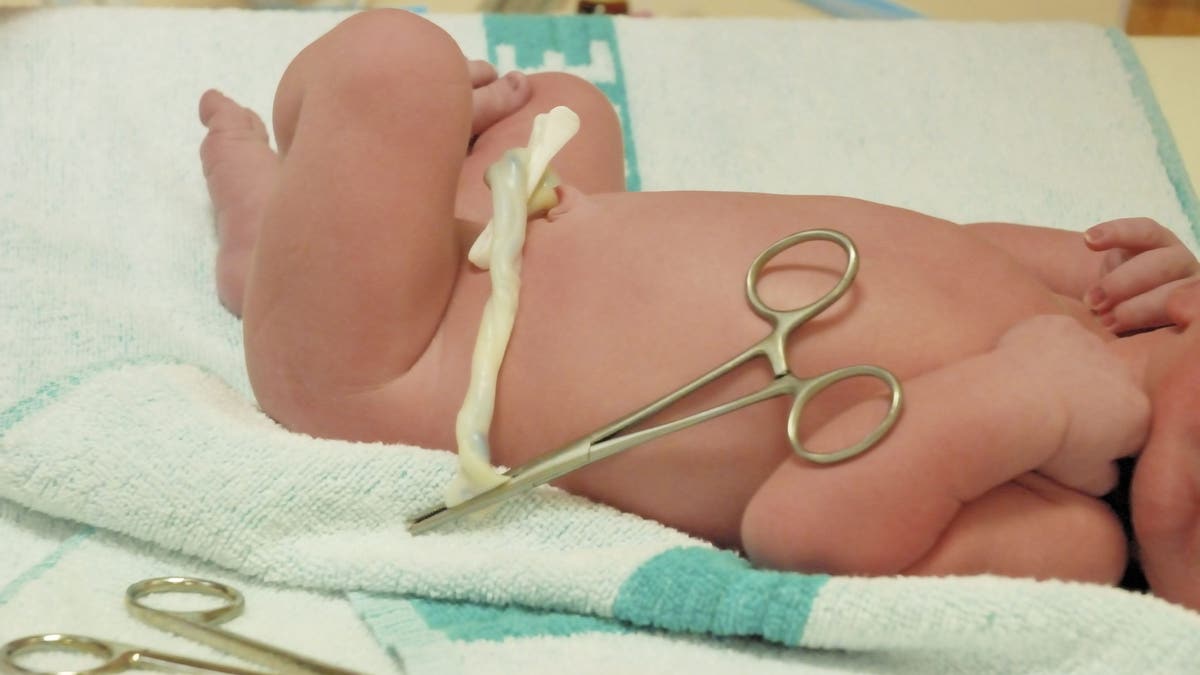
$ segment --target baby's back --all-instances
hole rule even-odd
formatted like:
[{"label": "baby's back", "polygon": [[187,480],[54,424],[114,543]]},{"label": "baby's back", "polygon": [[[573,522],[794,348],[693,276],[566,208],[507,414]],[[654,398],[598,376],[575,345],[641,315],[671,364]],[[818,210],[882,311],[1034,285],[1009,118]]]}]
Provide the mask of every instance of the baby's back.
[{"label": "baby's back", "polygon": [[[767,332],[767,324],[749,309],[743,288],[749,264],[765,247],[792,232],[815,228],[838,229],[854,239],[860,254],[860,273],[847,295],[795,334],[788,347],[791,366],[800,377],[864,362],[886,367],[902,380],[990,348],[1012,324],[1033,314],[1087,312],[1053,293],[1009,257],[957,225],[908,211],[850,199],[725,193],[641,193],[586,196],[566,190],[562,206],[529,224],[518,318],[500,377],[491,439],[495,464],[518,465],[657,399],[740,352]],[[746,501],[790,450],[784,428],[788,401],[779,398],[675,434],[564,478],[562,486],[723,543],[736,544],[739,520]],[[396,410],[418,432],[402,441],[453,449],[453,416],[462,399],[478,323],[490,286],[486,274],[465,265],[435,342],[410,373]],[[780,309],[813,301],[833,285],[844,271],[845,256],[834,244],[816,242],[799,245],[768,268],[759,289],[767,303]],[[722,402],[765,382],[770,375],[765,363],[747,367],[666,412],[669,417]],[[876,383],[857,382],[839,385],[812,402],[803,419],[809,432],[856,400],[880,393]]]}]

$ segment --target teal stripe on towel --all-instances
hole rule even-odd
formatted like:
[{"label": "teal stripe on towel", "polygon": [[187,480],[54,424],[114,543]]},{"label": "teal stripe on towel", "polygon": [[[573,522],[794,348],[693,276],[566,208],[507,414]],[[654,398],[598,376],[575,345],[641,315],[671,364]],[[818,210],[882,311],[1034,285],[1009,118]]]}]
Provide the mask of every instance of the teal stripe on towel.
[{"label": "teal stripe on towel", "polygon": [[902,4],[885,0],[802,0],[803,3],[811,6],[833,17],[857,19],[916,19],[925,18],[922,14]]},{"label": "teal stripe on towel", "polygon": [[442,633],[430,628],[408,599],[394,595],[357,592],[349,592],[346,596],[352,607],[369,629],[377,640],[399,664],[405,673],[437,673],[441,675],[457,675],[464,670],[460,654],[455,651]]},{"label": "teal stripe on towel", "polygon": [[66,392],[77,386],[92,373],[87,370],[79,373],[75,373],[61,381],[54,381],[43,384],[33,395],[0,412],[0,437],[22,420],[55,402]]},{"label": "teal stripe on towel", "polygon": [[631,191],[640,190],[641,184],[619,45],[612,18],[605,16],[517,16],[490,14],[484,16],[490,61],[503,68],[505,64],[500,50],[515,52],[515,68],[525,71],[565,71],[587,79],[597,86],[614,104],[621,122],[626,160],[626,188]]},{"label": "teal stripe on towel", "polygon": [[632,630],[616,622],[596,617],[511,606],[496,606],[412,598],[411,605],[424,619],[428,627],[440,631],[449,639],[463,641],[501,641],[508,638],[545,636],[560,637],[592,632],[623,633]]},{"label": "teal stripe on towel", "polygon": [[808,575],[752,569],[747,561],[729,552],[696,547],[667,550],[639,567],[623,585],[613,608],[614,617],[628,622],[672,630],[724,636],[757,636],[790,646],[799,645],[816,596],[829,579],[828,575]]},{"label": "teal stripe on towel", "polygon": [[1200,203],[1168,124],[1157,101],[1144,69],[1131,43],[1119,28],[1108,28],[1107,34],[1123,65],[1130,78],[1130,87],[1143,109],[1156,139],[1158,153],[1184,213],[1188,218],[1194,235],[1200,242]]},{"label": "teal stripe on towel", "polygon": [[36,564],[27,569],[21,574],[0,589],[0,605],[4,604],[16,596],[23,587],[39,578],[46,572],[52,569],[67,555],[78,547],[95,533],[94,527],[84,525],[73,535],[63,542]]},{"label": "teal stripe on towel", "polygon": [[103,372],[124,367],[160,363],[180,363],[177,359],[155,356],[148,356],[140,358],[121,359],[96,363],[69,374],[58,380],[46,382],[31,395],[6,409],[0,410],[0,437],[13,428],[16,424],[52,404],[87,380]]},{"label": "teal stripe on towel", "polygon": [[595,617],[510,606],[492,606],[468,603],[403,597],[394,595],[353,592],[347,595],[352,607],[369,628],[379,643],[383,645],[412,672],[458,673],[463,670],[451,643],[484,641],[493,642],[524,638],[567,637],[587,633],[626,633],[635,629],[618,622]]}]

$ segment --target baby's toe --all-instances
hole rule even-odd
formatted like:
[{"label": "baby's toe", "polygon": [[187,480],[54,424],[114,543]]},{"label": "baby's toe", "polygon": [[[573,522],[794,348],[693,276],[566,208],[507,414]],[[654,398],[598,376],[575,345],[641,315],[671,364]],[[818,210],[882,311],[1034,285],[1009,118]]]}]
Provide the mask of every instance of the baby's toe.
[{"label": "baby's toe", "polygon": [[249,132],[252,137],[266,140],[267,134],[265,125],[257,114],[214,89],[210,89],[203,94],[199,103],[199,111],[200,121],[212,132]]},{"label": "baby's toe", "polygon": [[491,83],[497,79],[498,75],[495,69],[489,62],[480,60],[473,60],[468,62],[468,72],[473,88],[481,87]]},{"label": "baby's toe", "polygon": [[517,110],[527,102],[531,95],[530,85],[524,74],[517,72],[512,72],[486,85],[473,90],[473,109],[472,134],[479,134]]},{"label": "baby's toe", "polygon": [[215,89],[208,89],[201,97],[199,103],[199,116],[200,120],[206,127],[210,125],[210,121],[222,110],[228,106],[233,104],[233,101]]}]

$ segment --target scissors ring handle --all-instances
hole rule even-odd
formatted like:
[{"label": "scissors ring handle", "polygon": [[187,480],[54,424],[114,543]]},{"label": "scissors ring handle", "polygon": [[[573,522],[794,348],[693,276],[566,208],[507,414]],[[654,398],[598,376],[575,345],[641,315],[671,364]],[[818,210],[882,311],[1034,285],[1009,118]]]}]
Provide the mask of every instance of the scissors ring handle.
[{"label": "scissors ring handle", "polygon": [[[784,333],[822,312],[841,297],[853,282],[858,271],[859,261],[857,248],[850,237],[838,231],[829,229],[811,229],[794,233],[774,243],[759,254],[749,267],[746,279],[746,293],[749,304],[760,317],[772,323]],[[757,288],[762,272],[768,262],[783,251],[799,244],[816,240],[827,241],[837,244],[847,255],[846,267],[841,278],[829,292],[811,304],[792,310],[780,310],[769,306],[762,300]]]},{"label": "scissors ring handle", "polygon": [[[126,591],[126,607],[138,619],[154,623],[155,617],[167,614],[189,621],[205,624],[219,624],[237,617],[243,612],[245,604],[244,597],[237,589],[221,583],[204,579],[188,577],[162,577],[142,580],[129,586]],[[224,604],[210,609],[189,611],[179,611],[156,608],[143,604],[143,599],[149,596],[162,593],[185,593],[203,595],[224,600]]]},{"label": "scissors ring handle", "polygon": [[[795,453],[809,461],[819,464],[833,464],[850,459],[874,447],[890,430],[899,418],[903,403],[903,393],[900,381],[889,371],[878,366],[858,365],[838,369],[808,380],[800,380],[788,420],[788,436]],[[857,443],[837,451],[817,453],[807,450],[799,436],[799,423],[801,414],[806,404],[819,393],[835,383],[855,377],[872,377],[880,380],[888,386],[890,391],[889,409],[879,424],[863,439]]]},{"label": "scissors ring handle", "polygon": [[55,633],[29,636],[12,640],[0,648],[0,672],[8,672],[33,675],[40,675],[47,672],[26,669],[17,664],[18,657],[40,651],[69,652],[94,656],[105,661],[100,667],[82,671],[73,671],[69,673],[56,673],[51,675],[68,675],[107,672],[113,672],[110,668],[123,666],[118,660],[122,646],[85,636]]}]

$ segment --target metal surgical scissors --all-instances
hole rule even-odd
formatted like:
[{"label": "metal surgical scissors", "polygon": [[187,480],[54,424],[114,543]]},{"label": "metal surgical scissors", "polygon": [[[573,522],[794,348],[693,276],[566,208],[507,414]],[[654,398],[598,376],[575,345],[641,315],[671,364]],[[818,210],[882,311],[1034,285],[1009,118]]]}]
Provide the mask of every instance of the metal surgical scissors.
[{"label": "metal surgical scissors", "polygon": [[[250,670],[213,663],[116,642],[69,634],[42,634],[16,639],[0,647],[0,672],[22,674],[85,675],[150,669],[171,672],[200,673],[223,673],[235,675],[263,675],[270,673],[317,675],[357,675],[352,671],[335,667],[220,629],[215,626],[239,616],[244,608],[243,595],[234,588],[214,581],[183,577],[163,577],[143,580],[133,584],[126,590],[125,603],[130,613],[142,622],[201,643],[263,666],[270,670]],[[47,651],[85,654],[107,660],[103,664],[83,671],[38,671],[26,669],[17,663],[18,658],[31,653]],[[163,593],[186,593],[206,595],[222,599],[225,604],[216,608],[196,611],[171,611],[147,606],[141,601],[148,596]]]},{"label": "metal surgical scissors", "polygon": [[[578,469],[654,439],[777,396],[792,396],[793,400],[787,422],[787,434],[795,454],[815,463],[831,464],[855,457],[876,445],[897,421],[902,407],[902,388],[897,378],[888,370],[872,365],[849,366],[810,378],[801,378],[792,373],[787,363],[786,344],[790,334],[841,298],[852,283],[858,271],[858,252],[851,239],[841,232],[827,229],[814,229],[794,233],[769,246],[752,262],[746,277],[746,295],[752,310],[771,325],[770,333],[743,352],[688,384],[641,409],[563,447],[506,473],[509,480],[452,507],[442,506],[421,515],[410,523],[408,531],[418,534],[523,493]],[[833,384],[856,377],[876,378],[885,383],[890,391],[889,409],[878,426],[859,442],[834,452],[820,453],[809,451],[799,436],[799,423],[804,408],[811,399]],[[757,287],[766,264],[786,249],[813,240],[829,241],[841,247],[847,256],[846,268],[840,280],[826,294],[810,304],[791,310],[779,310],[770,307],[760,298]],[[775,378],[760,390],[729,402],[670,422],[632,432],[628,430],[745,363],[760,356],[767,359]]]}]

